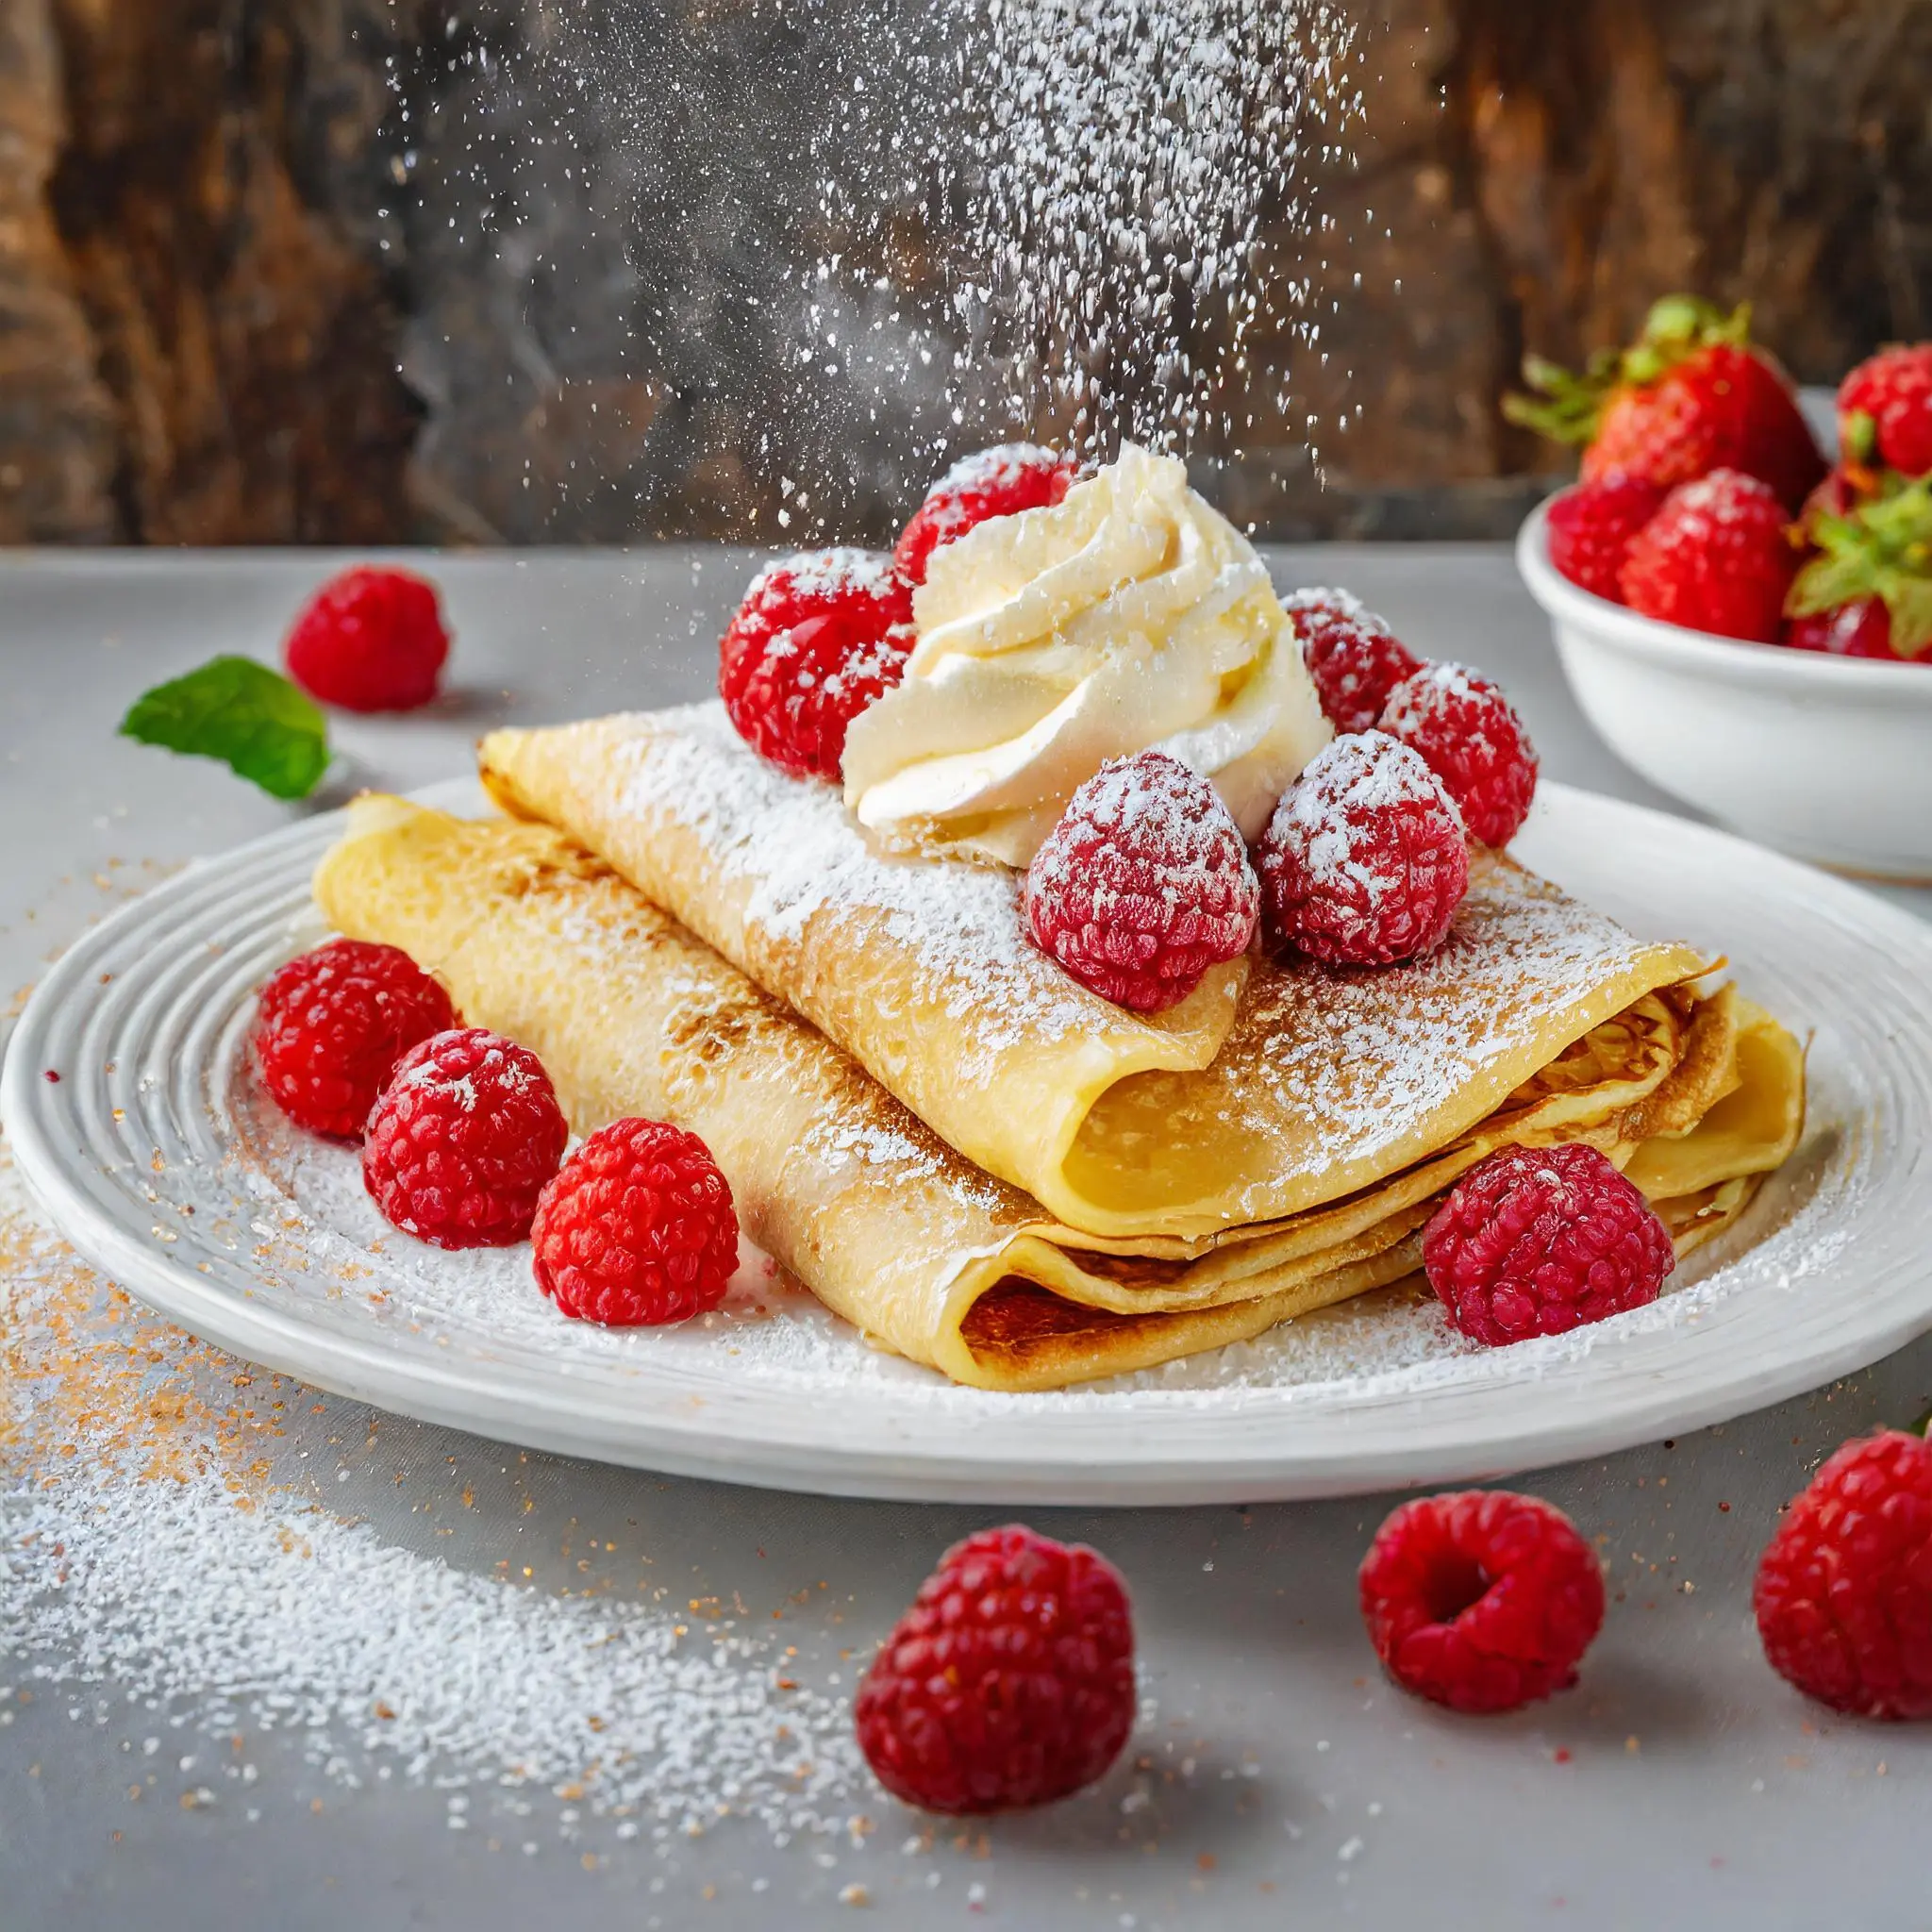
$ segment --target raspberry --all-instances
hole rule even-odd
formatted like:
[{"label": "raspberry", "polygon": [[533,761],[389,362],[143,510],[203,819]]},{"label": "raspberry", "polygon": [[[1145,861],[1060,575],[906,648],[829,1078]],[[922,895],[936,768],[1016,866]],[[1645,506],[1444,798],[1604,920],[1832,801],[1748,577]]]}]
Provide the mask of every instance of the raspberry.
[{"label": "raspberry", "polygon": [[1787,625],[1784,641],[1793,648],[1885,661],[1932,662],[1932,641],[1914,658],[1901,658],[1894,648],[1892,625],[1889,608],[1880,598],[1866,598],[1827,612],[1792,618]]},{"label": "raspberry", "polygon": [[1308,588],[1292,594],[1284,605],[1293,618],[1302,644],[1304,661],[1316,689],[1323,709],[1339,733],[1373,730],[1391,689],[1422,667],[1420,660],[1393,637],[1385,622],[1345,591]]},{"label": "raspberry", "polygon": [[1888,349],[1853,371],[1840,387],[1838,402],[1843,448],[1857,463],[1876,463],[1912,478],[1932,475],[1932,342]]},{"label": "raspberry", "polygon": [[906,1803],[946,1813],[990,1812],[1051,1803],[1094,1782],[1119,1755],[1137,1714],[1133,1635],[1125,1589],[1117,1572],[1091,1548],[1059,1544],[1020,1525],[981,1531],[950,1549],[871,1664],[858,1695],[855,1723],[860,1747],[882,1785]]},{"label": "raspberry", "polygon": [[1252,940],[1258,913],[1258,890],[1239,829],[1212,785],[1164,752],[1149,751],[1108,763],[1078,788],[1029,866],[1022,891],[1022,915],[1032,941],[1082,984],[1116,1004],[1147,1013],[1174,1007],[1194,991],[1210,966],[1241,957]]},{"label": "raspberry", "polygon": [[702,1141],[672,1124],[625,1118],[591,1134],[541,1192],[532,1231],[535,1274],[541,1290],[567,1315],[611,1326],[659,1324],[682,1321],[719,1306],[737,1264],[739,1229],[727,1183]]},{"label": "raspberry", "polygon": [[883,556],[855,549],[834,549],[787,558],[768,565],[755,580],[721,641],[720,691],[735,729],[761,755],[795,774],[838,780],[847,730],[853,719],[900,680],[913,640],[910,587]]},{"label": "raspberry", "polygon": [[446,1249],[512,1245],[528,1235],[541,1192],[558,1168],[569,1134],[552,1085],[535,1055],[482,1027],[443,1031],[422,1042],[404,1058],[370,1118],[363,1158],[364,1185],[385,1216],[399,1229]]},{"label": "raspberry", "polygon": [[955,464],[933,487],[900,536],[893,557],[899,570],[911,585],[924,584],[932,552],[954,541],[983,522],[1032,508],[1054,506],[1063,501],[1076,475],[1074,459],[1032,444],[1009,444],[982,451]]},{"label": "raspberry", "polygon": [[258,994],[254,1046],[264,1087],[283,1111],[299,1125],[341,1139],[359,1136],[377,1098],[404,1055],[425,1039],[456,1025],[456,1016],[445,990],[395,947],[343,939],[333,941],[281,966]]},{"label": "raspberry", "polygon": [[1774,642],[1780,638],[1786,601],[1800,562],[1786,508],[1772,488],[1734,470],[1719,470],[1673,491],[1653,519],[1634,540],[1619,581],[1626,605],[1641,615],[1700,632],[1749,641]]},{"label": "raspberry", "polygon": [[1510,1710],[1568,1688],[1576,1681],[1576,1666],[1602,1626],[1606,1603],[1601,1571],[1589,1546],[1562,1512],[1535,1497],[1497,1491],[1473,1491],[1419,1499],[1398,1507],[1382,1524],[1359,1572],[1360,1605],[1374,1648],[1401,1687],[1460,1712],[1493,1713]]},{"label": "raspberry", "polygon": [[1330,964],[1388,965],[1430,951],[1442,942],[1468,887],[1469,856],[1461,815],[1445,789],[1418,754],[1383,733],[1338,737],[1317,756],[1280,802],[1259,845],[1259,872],[1264,901],[1281,933],[1306,954]]},{"label": "raspberry", "polygon": [[1496,684],[1457,664],[1430,664],[1395,688],[1383,711],[1379,727],[1420,754],[1457,805],[1470,837],[1486,846],[1504,847],[1521,827],[1534,798],[1540,762],[1522,722]]},{"label": "raspberry", "polygon": [[1661,508],[1667,491],[1645,476],[1614,473],[1564,492],[1550,507],[1547,521],[1550,561],[1561,575],[1586,591],[1612,602],[1624,602],[1619,579],[1633,540]]},{"label": "raspberry", "polygon": [[298,616],[286,640],[283,653],[290,676],[318,701],[357,712],[404,711],[419,708],[434,698],[450,643],[434,585],[415,575],[391,568],[355,567],[325,583]]},{"label": "raspberry", "polygon": [[1579,1142],[1546,1148],[1511,1148],[1491,1155],[1459,1181],[1424,1228],[1423,1253],[1427,1276],[1457,1329],[1483,1344],[1497,1347],[1537,1336],[1558,1334],[1652,1303],[1676,1262],[1671,1236],[1642,1195],[1600,1152]]},{"label": "raspberry", "polygon": [[1838,1710],[1873,1719],[1932,1719],[1932,1446],[1918,1436],[1886,1430],[1841,1446],[1792,1505],[1759,1562],[1754,1607],[1765,1653],[1774,1669],[1803,1692]]}]

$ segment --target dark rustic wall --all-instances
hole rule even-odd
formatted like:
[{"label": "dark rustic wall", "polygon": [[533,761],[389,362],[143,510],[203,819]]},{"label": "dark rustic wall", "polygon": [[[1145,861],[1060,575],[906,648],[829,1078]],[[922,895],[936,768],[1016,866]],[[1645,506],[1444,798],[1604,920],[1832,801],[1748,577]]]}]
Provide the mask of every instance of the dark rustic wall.
[{"label": "dark rustic wall", "polygon": [[[809,382],[790,360],[778,268],[840,244],[809,186],[827,76],[796,16],[745,0],[0,0],[0,541],[608,541],[652,533],[774,536],[782,475],[811,500],[791,526],[878,534],[914,489],[938,389],[907,380],[872,398]],[[1345,246],[1330,250],[1328,367],[1283,332],[1257,358],[1293,372],[1294,423],[1366,406],[1358,425],[1323,438],[1324,491],[1295,426],[1263,427],[1218,487],[1266,529],[1412,534],[1507,527],[1554,456],[1501,424],[1494,407],[1525,344],[1565,356],[1627,328],[1654,292],[1677,284],[1757,301],[1764,328],[1802,376],[1826,380],[1879,341],[1932,332],[1932,4],[1905,0],[1363,0],[1374,32],[1357,166],[1324,185]],[[939,241],[908,208],[893,260],[913,309],[937,313]],[[817,0],[823,24],[861,0]]]}]

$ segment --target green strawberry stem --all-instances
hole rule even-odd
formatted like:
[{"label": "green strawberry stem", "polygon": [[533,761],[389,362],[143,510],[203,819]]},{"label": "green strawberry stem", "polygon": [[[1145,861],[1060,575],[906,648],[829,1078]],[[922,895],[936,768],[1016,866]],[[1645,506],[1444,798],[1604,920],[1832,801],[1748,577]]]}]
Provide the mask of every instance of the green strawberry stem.
[{"label": "green strawberry stem", "polygon": [[1793,617],[1823,614],[1875,598],[1884,603],[1890,615],[1893,651],[1902,658],[1913,658],[1932,643],[1932,477],[1909,485],[1893,476],[1879,497],[1841,517],[1819,510],[1809,521],[1805,534],[1819,552],[1797,576],[1787,608]]},{"label": "green strawberry stem", "polygon": [[1524,377],[1530,393],[1511,393],[1503,401],[1507,420],[1560,443],[1586,444],[1594,439],[1608,402],[1623,390],[1648,388],[1695,355],[1714,346],[1748,347],[1751,338],[1749,303],[1728,311],[1698,297],[1679,293],[1662,298],[1652,307],[1639,340],[1625,350],[1597,350],[1581,375],[1535,355],[1524,358]]}]

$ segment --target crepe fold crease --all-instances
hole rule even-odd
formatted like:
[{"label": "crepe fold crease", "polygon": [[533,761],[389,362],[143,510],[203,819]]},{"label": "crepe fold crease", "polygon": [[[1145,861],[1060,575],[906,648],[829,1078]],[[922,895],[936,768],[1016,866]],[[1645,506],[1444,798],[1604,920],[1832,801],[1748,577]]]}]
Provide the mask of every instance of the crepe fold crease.
[{"label": "crepe fold crease", "polygon": [[[769,991],[633,886],[575,824],[459,820],[394,799],[369,798],[353,808],[348,832],[317,869],[317,902],[341,932],[399,946],[444,981],[467,1022],[503,1031],[541,1056],[577,1130],[632,1113],[669,1119],[704,1138],[730,1181],[745,1232],[831,1307],[883,1345],[970,1385],[1013,1391],[1041,1390],[1146,1367],[1239,1339],[1414,1274],[1422,1226],[1452,1178],[1495,1146],[1583,1139],[1602,1147],[1651,1191],[1683,1250],[1730,1223],[1793,1142],[1802,1115],[1802,1063],[1789,1035],[1731,992],[1704,1000],[1668,971],[1557,1045],[1477,1109],[1436,1108],[1430,1128],[1391,1134],[1372,1171],[1335,1162],[1313,1187],[1267,1196],[1286,1210],[1240,1224],[1150,1212],[1135,1233],[1074,1226],[1024,1189],[970,1159],[787,999]],[[1164,1077],[1201,1077],[1186,1059],[1218,1030],[1223,1058],[1240,1044],[1259,970],[1205,990],[1195,1013],[1141,1039],[1122,1021],[1123,1058]],[[815,916],[791,900],[762,924],[738,901],[741,931],[760,931],[808,988],[812,972],[785,947]],[[937,1039],[934,1053],[988,1054],[998,1094],[999,1037],[984,1027],[967,1041]],[[1502,906],[1550,891],[1510,867],[1497,873]],[[933,1020],[930,998],[882,1027]],[[918,1057],[904,1039],[878,1057],[899,1064]],[[920,983],[901,952],[895,994]],[[822,992],[819,1005],[849,1018],[858,1008]],[[1683,962],[1668,954],[1636,977]]]}]

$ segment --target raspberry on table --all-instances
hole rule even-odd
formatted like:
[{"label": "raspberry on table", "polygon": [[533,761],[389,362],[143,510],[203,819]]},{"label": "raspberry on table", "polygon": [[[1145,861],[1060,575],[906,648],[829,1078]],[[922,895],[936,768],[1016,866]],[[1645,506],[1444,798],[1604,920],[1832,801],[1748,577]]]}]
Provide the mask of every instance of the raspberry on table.
[{"label": "raspberry on table", "polygon": [[1873,1719],[1932,1719],[1932,1448],[1923,1437],[1889,1429],[1842,1445],[1791,1506],[1761,1558],[1755,1588],[1755,1614],[1766,1655],[1774,1669],[1804,1693],[1838,1710]]},{"label": "raspberry on table", "polygon": [[950,1549],[881,1648],[861,1684],[855,1711],[858,1743],[879,1781],[905,1803],[949,1814],[982,1813],[1042,1805],[1066,1796],[1099,1779],[1118,1756],[1133,1727],[1137,1704],[1131,1617],[1124,1583],[1113,1567],[1090,1548],[1059,1544],[1020,1524],[980,1532]]},{"label": "raspberry on table", "polygon": [[312,1132],[343,1139],[360,1136],[378,1096],[406,1053],[424,1040],[457,1024],[447,991],[396,947],[338,938],[284,964],[259,991],[253,1042],[263,1086],[286,1115]]},{"label": "raspberry on table", "polygon": [[551,1082],[535,1054],[484,1028],[460,1028],[433,1035],[404,1058],[370,1117],[363,1157],[364,1185],[381,1211],[398,1229],[446,1249],[512,1245],[528,1236],[542,1189],[558,1171],[569,1132]]},{"label": "raspberry on table", "polygon": [[1384,1666],[1402,1688],[1460,1712],[1482,1714],[1509,1711],[1574,1685],[1581,1658],[1600,1630],[1605,1613],[1605,1588],[1596,1557],[1564,1514],[1536,1497],[1499,1491],[1471,1491],[1419,1499],[1400,1507],[1383,1523],[1359,1571],[1359,1602],[1372,1642]]},{"label": "raspberry on table", "polygon": [[1418,754],[1382,732],[1340,736],[1318,755],[1280,801],[1259,844],[1258,865],[1263,900],[1280,934],[1307,955],[1329,964],[1389,965],[1431,951],[1444,940],[1469,886],[1469,854],[1461,815],[1443,786]]},{"label": "raspberry on table", "polygon": [[1457,805],[1470,837],[1484,846],[1506,846],[1525,821],[1535,794],[1540,763],[1524,726],[1498,686],[1467,667],[1452,663],[1434,663],[1424,667],[1391,691],[1378,727],[1414,749],[1436,774]]},{"label": "raspberry on table", "polygon": [[900,572],[912,586],[924,584],[932,552],[956,541],[983,522],[1032,508],[1055,506],[1063,501],[1077,474],[1074,459],[1045,448],[1022,442],[987,449],[960,460],[934,484],[898,540],[893,558]]},{"label": "raspberry on table", "polygon": [[1653,518],[1633,540],[1619,580],[1624,602],[1639,614],[1699,632],[1747,641],[1774,642],[1780,639],[1787,600],[1801,561],[1786,506],[1769,486],[1734,470],[1719,470],[1673,491]]},{"label": "raspberry on table", "polygon": [[1081,984],[1116,1004],[1145,1013],[1172,1008],[1194,991],[1210,966],[1239,958],[1253,941],[1260,895],[1239,828],[1212,784],[1170,755],[1151,750],[1110,762],[1078,788],[1030,864],[1022,888],[1021,913],[1030,939]]},{"label": "raspberry on table", "polygon": [[1458,1331],[1490,1347],[1567,1331],[1656,1301],[1676,1259],[1671,1236],[1639,1190],[1600,1152],[1579,1142],[1545,1148],[1509,1148],[1491,1155],[1457,1182],[1424,1230],[1423,1255],[1428,1279]]},{"label": "raspberry on table", "polygon": [[1932,475],[1932,342],[1887,349],[1852,371],[1840,389],[1838,404],[1844,450],[1856,462],[1885,466],[1911,479]]},{"label": "raspberry on table", "polygon": [[1351,592],[1333,589],[1309,587],[1292,593],[1283,605],[1294,620],[1306,663],[1324,714],[1340,734],[1373,730],[1392,689],[1422,667],[1422,661],[1393,636],[1384,619],[1366,609]]},{"label": "raspberry on table", "polygon": [[1551,505],[1547,517],[1549,554],[1553,568],[1581,588],[1608,601],[1622,603],[1621,575],[1633,541],[1662,507],[1667,491],[1647,476],[1616,472],[1569,490]]},{"label": "raspberry on table", "polygon": [[590,1135],[540,1194],[531,1233],[535,1274],[541,1289],[565,1315],[610,1326],[671,1324],[712,1309],[722,1302],[738,1260],[739,1228],[727,1182],[702,1140],[669,1124],[630,1117]]},{"label": "raspberry on table", "polygon": [[299,614],[285,641],[284,660],[291,678],[320,702],[357,712],[405,711],[422,707],[434,698],[451,643],[435,586],[417,575],[393,568],[360,566],[343,572],[324,586]]},{"label": "raspberry on table", "polygon": [[778,559],[759,572],[721,641],[719,690],[735,729],[762,756],[795,774],[838,780],[848,728],[853,719],[899,681],[914,641],[910,586],[887,557],[857,549],[837,548]]}]

